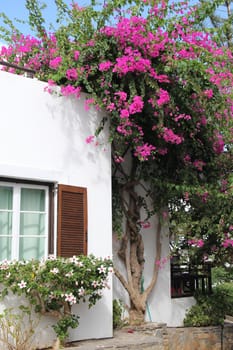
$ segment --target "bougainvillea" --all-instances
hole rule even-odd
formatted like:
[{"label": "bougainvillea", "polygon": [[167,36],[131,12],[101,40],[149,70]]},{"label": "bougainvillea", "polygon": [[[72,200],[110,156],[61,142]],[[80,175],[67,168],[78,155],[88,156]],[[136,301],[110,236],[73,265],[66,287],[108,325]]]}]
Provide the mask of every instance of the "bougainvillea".
[{"label": "bougainvillea", "polygon": [[[144,225],[156,212],[162,216],[165,208],[176,211],[195,194],[200,193],[204,203],[218,181],[225,181],[229,173],[221,165],[227,154],[228,164],[232,163],[231,157],[232,121],[233,107],[231,90],[233,79],[232,69],[233,55],[227,48],[220,48],[212,39],[210,34],[196,29],[198,8],[188,7],[187,3],[168,5],[168,1],[113,1],[105,2],[101,10],[95,6],[95,1],[89,6],[81,8],[74,2],[70,8],[61,1],[56,1],[61,26],[53,33],[47,33],[37,1],[27,1],[29,21],[36,32],[37,38],[21,35],[17,33],[13,36],[9,45],[1,49],[1,59],[35,70],[35,77],[48,82],[47,92],[79,98],[81,93],[87,93],[86,109],[91,105],[104,111],[104,118],[95,135],[87,135],[86,143],[91,144],[104,127],[109,127],[109,140],[112,144],[113,164],[113,193],[114,229],[122,232],[119,256],[126,265],[127,278],[116,269],[116,274],[129,294],[131,302],[131,312],[144,317],[146,301],[155,284],[158,272],[158,264],[154,264],[154,276],[145,291],[141,292],[141,280],[144,267],[144,247],[141,233]],[[160,233],[162,223],[159,221],[157,229],[157,243],[156,262],[161,259]],[[124,229],[121,222],[124,215],[126,219]],[[149,197],[152,204],[149,210],[148,201]],[[142,218],[142,208],[146,213]],[[15,73],[21,74],[15,69]]]}]

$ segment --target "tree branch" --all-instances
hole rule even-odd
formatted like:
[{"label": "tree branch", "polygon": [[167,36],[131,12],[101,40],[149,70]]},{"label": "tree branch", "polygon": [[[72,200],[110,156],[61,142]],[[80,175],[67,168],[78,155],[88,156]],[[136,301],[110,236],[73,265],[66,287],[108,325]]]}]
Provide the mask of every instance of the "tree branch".
[{"label": "tree branch", "polygon": [[153,275],[151,281],[149,285],[144,292],[143,295],[145,302],[153,289],[157,281],[159,269],[159,265],[155,263],[161,259],[161,225],[160,218],[158,218],[157,232],[156,239],[156,254],[154,264],[154,268]]},{"label": "tree branch", "polygon": [[119,280],[123,286],[127,291],[130,297],[131,293],[131,289],[129,285],[124,277],[119,271],[118,269],[114,267],[114,273]]}]

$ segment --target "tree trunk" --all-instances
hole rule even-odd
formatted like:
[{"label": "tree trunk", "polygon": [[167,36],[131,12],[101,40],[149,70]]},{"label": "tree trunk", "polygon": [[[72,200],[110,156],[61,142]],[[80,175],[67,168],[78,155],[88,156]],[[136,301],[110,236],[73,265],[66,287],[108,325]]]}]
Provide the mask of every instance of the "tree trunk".
[{"label": "tree trunk", "polygon": [[129,324],[132,325],[140,325],[144,323],[145,321],[145,312],[139,310],[133,309],[131,308],[129,311]]},{"label": "tree trunk", "polygon": [[[144,246],[142,237],[140,233],[140,228],[138,224],[140,221],[140,207],[137,193],[133,184],[132,189],[128,184],[127,189],[128,200],[127,203],[127,210],[125,207],[124,211],[126,219],[125,229],[125,233],[122,237],[118,255],[124,264],[126,269],[126,277],[119,271],[115,268],[115,274],[129,294],[130,300],[130,305],[128,309],[129,313],[129,323],[133,325],[145,322],[146,303],[149,296],[156,283],[158,274],[158,265],[155,264],[156,261],[161,259],[161,246],[160,239],[161,225],[159,219],[156,235],[155,261],[150,262],[155,265],[153,275],[149,284],[144,291],[142,287],[142,279],[144,268]],[[122,196],[125,204],[125,193],[123,193]]]}]

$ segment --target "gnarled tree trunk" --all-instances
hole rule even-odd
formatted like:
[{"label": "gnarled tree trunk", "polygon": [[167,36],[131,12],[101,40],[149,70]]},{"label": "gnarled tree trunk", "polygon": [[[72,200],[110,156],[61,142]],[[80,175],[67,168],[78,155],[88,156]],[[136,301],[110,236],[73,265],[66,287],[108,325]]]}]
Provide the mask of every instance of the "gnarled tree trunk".
[{"label": "gnarled tree trunk", "polygon": [[140,232],[141,228],[140,224],[141,220],[140,213],[141,215],[142,204],[140,197],[137,191],[139,185],[139,182],[133,179],[133,175],[135,172],[135,167],[132,166],[130,180],[121,186],[120,196],[125,220],[125,226],[124,233],[121,238],[120,247],[118,252],[118,256],[125,265],[126,276],[115,267],[115,274],[122,284],[128,293],[130,299],[129,314],[129,320],[130,324],[140,324],[145,321],[146,303],[149,296],[157,281],[158,271],[159,267],[155,262],[161,259],[161,244],[160,240],[161,230],[161,225],[158,219],[158,223],[155,234],[156,234],[155,261],[151,261],[154,265],[154,271],[148,286],[144,291],[142,288],[142,279],[144,268],[144,246],[142,236]]}]

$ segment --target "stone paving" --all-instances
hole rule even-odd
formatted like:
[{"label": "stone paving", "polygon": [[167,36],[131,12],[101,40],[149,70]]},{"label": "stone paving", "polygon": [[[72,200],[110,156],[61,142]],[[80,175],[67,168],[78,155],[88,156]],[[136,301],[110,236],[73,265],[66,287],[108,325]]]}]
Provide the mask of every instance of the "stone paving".
[{"label": "stone paving", "polygon": [[150,324],[145,327],[139,326],[141,327],[128,328],[124,328],[120,330],[114,331],[114,335],[113,338],[103,339],[90,340],[80,341],[70,345],[64,350],[96,350],[107,349],[144,350],[164,350],[163,337],[163,326],[153,325],[155,324]]},{"label": "stone paving", "polygon": [[141,326],[133,327],[134,328],[126,327],[114,332],[113,338],[103,339],[97,339],[73,342],[67,345],[63,350],[136,350],[233,350],[233,324],[224,324],[224,327],[219,326],[201,327],[178,327],[176,328],[168,327],[164,324],[147,323]]}]

